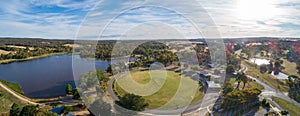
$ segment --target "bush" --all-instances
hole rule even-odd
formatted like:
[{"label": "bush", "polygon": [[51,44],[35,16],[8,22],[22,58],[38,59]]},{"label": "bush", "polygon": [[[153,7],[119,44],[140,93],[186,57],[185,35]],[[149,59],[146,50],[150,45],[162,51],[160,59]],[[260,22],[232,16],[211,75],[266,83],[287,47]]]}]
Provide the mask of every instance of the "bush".
[{"label": "bush", "polygon": [[289,113],[289,112],[285,110],[280,112],[282,115],[288,115]]},{"label": "bush", "polygon": [[63,112],[63,114],[68,114],[68,113],[73,111],[73,107],[71,106],[65,106]]},{"label": "bush", "polygon": [[141,111],[145,110],[145,108],[150,104],[146,103],[145,99],[140,96],[133,94],[125,94],[124,96],[120,97],[120,101],[117,101],[115,102],[116,104],[121,106],[127,109],[137,111]]},{"label": "bush", "polygon": [[263,99],[261,102],[262,107],[266,108],[270,108],[270,103],[268,103],[266,99]]},{"label": "bush", "polygon": [[261,105],[265,105],[267,101],[265,100],[267,99],[263,99],[261,103],[263,104]]},{"label": "bush", "polygon": [[35,115],[36,109],[38,107],[34,106],[30,105],[32,106],[27,106],[23,107],[22,111],[20,113],[21,116],[31,116]]},{"label": "bush", "polygon": [[262,73],[266,73],[268,71],[267,66],[268,65],[261,65],[260,68],[260,72]]}]

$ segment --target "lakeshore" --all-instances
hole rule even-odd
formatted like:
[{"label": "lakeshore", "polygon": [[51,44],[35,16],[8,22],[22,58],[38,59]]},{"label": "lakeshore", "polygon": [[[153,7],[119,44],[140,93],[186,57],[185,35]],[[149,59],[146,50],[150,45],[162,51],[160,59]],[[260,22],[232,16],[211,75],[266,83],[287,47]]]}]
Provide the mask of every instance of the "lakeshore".
[{"label": "lakeshore", "polygon": [[23,59],[14,59],[0,60],[0,64],[7,64],[15,62],[21,62],[33,60],[41,58],[45,58],[46,57],[58,55],[67,54],[66,52],[61,52],[63,53],[56,53],[46,54],[38,56],[30,57]]}]

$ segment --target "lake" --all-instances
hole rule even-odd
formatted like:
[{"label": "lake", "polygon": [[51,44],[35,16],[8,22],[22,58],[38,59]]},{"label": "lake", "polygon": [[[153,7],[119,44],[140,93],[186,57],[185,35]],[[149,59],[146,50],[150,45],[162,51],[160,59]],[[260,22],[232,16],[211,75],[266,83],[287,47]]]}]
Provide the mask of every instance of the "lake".
[{"label": "lake", "polygon": [[[105,70],[110,63],[110,61],[102,60],[89,60],[83,59],[78,55],[74,55],[75,65],[72,60],[72,55],[68,54],[63,54],[65,55],[51,56],[49,57],[22,62],[16,62],[8,64],[0,64],[0,79],[20,84],[22,86],[22,90],[25,92],[25,96],[32,98],[48,98],[61,96],[65,96],[65,90],[66,84],[71,83],[74,87],[74,78],[78,79],[80,74],[93,70],[94,68],[98,70]],[[73,71],[72,64],[76,67],[76,72]],[[118,62],[121,60],[114,60],[111,62]]]},{"label": "lake", "polygon": [[274,72],[274,71],[270,74],[279,79],[288,79],[289,76],[281,72],[278,73],[280,74],[275,75]]},{"label": "lake", "polygon": [[[270,64],[270,60],[259,58],[251,58],[250,61],[260,66],[261,65],[269,65]],[[274,72],[272,72],[272,75],[277,78],[280,79],[288,79],[288,75],[285,74],[281,72],[277,75],[274,75]]]},{"label": "lake", "polygon": [[251,58],[250,61],[258,65],[266,65],[270,64],[270,60],[259,58]]}]

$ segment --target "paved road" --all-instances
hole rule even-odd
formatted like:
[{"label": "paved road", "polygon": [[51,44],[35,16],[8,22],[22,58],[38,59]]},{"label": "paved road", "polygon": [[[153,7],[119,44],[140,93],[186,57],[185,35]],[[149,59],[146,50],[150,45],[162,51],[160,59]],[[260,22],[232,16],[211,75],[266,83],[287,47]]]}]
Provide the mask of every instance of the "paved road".
[{"label": "paved road", "polygon": [[12,90],[7,87],[2,83],[0,81],[0,87],[2,88],[15,97],[25,103],[32,104],[33,105],[37,105],[38,103],[33,102],[28,99],[24,98],[24,97],[19,95],[19,94],[16,93]]},{"label": "paved road", "polygon": [[[267,98],[271,98],[273,96],[278,97],[291,102],[292,103],[297,106],[300,107],[300,103],[297,102],[286,95],[284,93],[277,90],[271,86],[261,81],[260,80],[249,75],[246,76],[250,78],[251,78],[251,79],[256,81],[256,82],[264,87],[263,91],[262,91],[261,95]],[[246,73],[248,69],[245,65],[242,64],[244,74],[245,73]]]},{"label": "paved road", "polygon": [[125,74],[124,72],[120,74],[118,74],[113,76],[111,80],[110,78],[108,89],[109,94],[114,101],[118,101],[119,99],[115,94],[113,90],[113,85],[116,79],[121,78],[119,77],[123,77],[121,76]]}]

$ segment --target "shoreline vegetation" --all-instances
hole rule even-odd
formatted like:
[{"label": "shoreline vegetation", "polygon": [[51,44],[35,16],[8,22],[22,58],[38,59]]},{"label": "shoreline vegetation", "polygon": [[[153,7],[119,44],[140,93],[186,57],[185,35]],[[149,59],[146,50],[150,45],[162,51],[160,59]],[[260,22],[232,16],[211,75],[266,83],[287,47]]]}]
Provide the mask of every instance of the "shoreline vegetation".
[{"label": "shoreline vegetation", "polygon": [[19,94],[23,95],[24,94],[24,90],[23,92],[21,85],[16,83],[11,82],[4,80],[0,80],[0,82],[6,86],[10,89],[14,91]]},{"label": "shoreline vegetation", "polygon": [[[53,56],[68,54],[77,55],[81,55],[78,53],[73,53],[62,52],[58,53],[54,53],[46,54],[38,56],[30,57],[23,59],[14,59],[0,60],[0,64],[8,64],[16,62],[22,62],[34,60],[48,57]],[[121,57],[115,57],[102,59],[98,58],[84,58],[82,59],[91,60],[105,60],[109,61],[112,60],[116,60],[126,58],[130,58],[130,56],[125,56]]]},{"label": "shoreline vegetation", "polygon": [[108,61],[113,60],[117,60],[126,58],[130,58],[129,54],[128,56],[117,57],[105,58],[104,59],[98,58],[93,57],[95,58],[83,58],[89,60],[90,60],[94,61],[92,60],[107,60]]},{"label": "shoreline vegetation", "polygon": [[52,56],[59,55],[67,54],[67,52],[61,52],[59,53],[54,53],[46,54],[38,56],[30,57],[23,59],[14,59],[0,60],[0,64],[7,64],[15,62],[20,62],[29,61],[37,59],[44,58]]},{"label": "shoreline vegetation", "polygon": [[[21,85],[20,85],[16,83],[11,82],[4,80],[0,80],[0,84],[1,83],[14,92],[20,96],[28,100],[38,103],[48,102],[55,101],[59,101],[61,96],[56,97],[52,98],[32,98],[25,96],[23,91]],[[30,57],[23,59],[14,59],[0,60],[0,65],[3,64],[8,64],[16,62],[22,62],[34,60],[48,57],[53,56],[68,54],[70,53],[65,52],[61,52],[59,53],[54,53],[46,54],[38,56]]]},{"label": "shoreline vegetation", "polygon": [[[7,84],[10,83],[11,86],[11,84],[15,84],[17,83],[8,82],[8,83],[4,83],[1,81],[0,80],[1,87],[0,85],[0,89],[3,89],[3,91],[7,91],[7,94],[9,94],[13,96],[13,94],[15,94],[17,99],[19,96],[19,100],[22,101],[21,99],[25,100],[23,99],[25,99],[30,102],[31,102],[34,100],[30,98],[25,96],[22,94],[16,91],[10,86]],[[18,83],[17,85],[19,85]]]},{"label": "shoreline vegetation", "polygon": [[[51,102],[55,101],[59,101],[61,96],[50,98],[31,98],[24,95],[24,93],[21,88],[21,85],[20,85],[16,83],[11,82],[3,80],[0,80],[0,84],[2,84],[12,91],[19,96],[30,101],[37,103]],[[1,89],[3,88],[1,87],[0,87]]]}]

